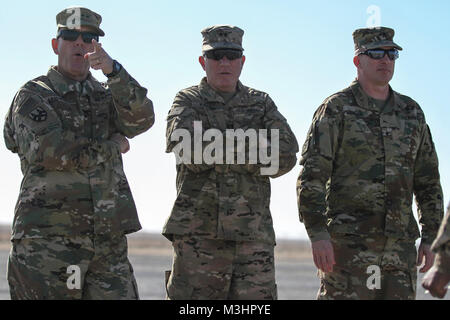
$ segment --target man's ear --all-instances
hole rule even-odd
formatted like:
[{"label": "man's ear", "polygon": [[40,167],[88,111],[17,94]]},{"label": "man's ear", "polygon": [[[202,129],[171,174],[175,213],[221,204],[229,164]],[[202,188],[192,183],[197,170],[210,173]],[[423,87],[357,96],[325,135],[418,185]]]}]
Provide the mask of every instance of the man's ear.
[{"label": "man's ear", "polygon": [[242,56],[242,68],[244,64],[245,63],[246,57],[244,56]]},{"label": "man's ear", "polygon": [[201,65],[204,71],[205,69],[206,71],[205,64],[205,60],[203,56],[199,56],[199,62]]},{"label": "man's ear", "polygon": [[353,59],[353,62],[356,67],[359,67],[360,63],[360,59],[359,56],[355,56]]},{"label": "man's ear", "polygon": [[52,48],[55,54],[57,55],[59,54],[58,45],[58,40],[55,38],[53,38],[52,41]]}]

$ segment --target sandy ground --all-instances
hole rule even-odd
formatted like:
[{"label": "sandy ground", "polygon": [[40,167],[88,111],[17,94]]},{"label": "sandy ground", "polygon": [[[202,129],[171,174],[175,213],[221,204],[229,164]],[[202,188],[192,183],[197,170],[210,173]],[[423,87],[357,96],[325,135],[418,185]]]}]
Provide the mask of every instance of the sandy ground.
[{"label": "sandy ground", "polygon": [[[306,300],[315,299],[319,284],[316,274],[316,269],[313,263],[308,241],[279,240],[275,250],[276,268],[276,278],[278,289],[278,297],[282,300]],[[164,276],[164,270],[170,270],[172,261],[172,249],[169,241],[160,235],[141,233],[129,236],[129,257],[134,269],[141,299],[156,300],[165,299]],[[7,233],[0,231],[0,300],[10,299],[8,285],[6,279],[6,269],[9,246]],[[419,274],[417,300],[433,299],[430,295],[425,293],[420,285],[423,274]],[[449,299],[449,293],[445,298]]]}]

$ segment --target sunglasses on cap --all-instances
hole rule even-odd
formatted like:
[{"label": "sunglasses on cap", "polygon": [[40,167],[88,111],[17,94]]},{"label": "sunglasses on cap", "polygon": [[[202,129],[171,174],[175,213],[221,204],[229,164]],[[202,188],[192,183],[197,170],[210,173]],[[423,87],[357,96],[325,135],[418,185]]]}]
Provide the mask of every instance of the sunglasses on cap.
[{"label": "sunglasses on cap", "polygon": [[81,34],[82,38],[82,39],[84,43],[92,43],[93,38],[94,39],[99,42],[99,35],[89,32],[82,32],[74,30],[62,29],[58,31],[57,39],[61,37],[63,40],[72,41],[76,41]]},{"label": "sunglasses on cap", "polygon": [[378,60],[381,59],[387,54],[390,60],[395,60],[399,58],[399,51],[396,49],[370,49],[366,51],[362,53],[360,53],[369,56],[370,58]]},{"label": "sunglasses on cap", "polygon": [[209,59],[217,60],[218,61],[224,58],[225,57],[229,60],[234,60],[242,57],[244,53],[240,50],[226,49],[216,49],[218,50],[213,50],[205,52],[204,55],[205,56]]}]

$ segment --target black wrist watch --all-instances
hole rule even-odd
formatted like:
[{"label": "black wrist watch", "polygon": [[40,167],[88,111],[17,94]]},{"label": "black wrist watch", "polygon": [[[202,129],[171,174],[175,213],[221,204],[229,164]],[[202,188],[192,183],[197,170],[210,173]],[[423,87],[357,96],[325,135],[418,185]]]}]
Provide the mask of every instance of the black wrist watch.
[{"label": "black wrist watch", "polygon": [[110,78],[116,76],[120,71],[122,67],[120,63],[118,61],[114,60],[113,61],[113,71],[111,73],[107,74],[106,73],[106,77]]}]

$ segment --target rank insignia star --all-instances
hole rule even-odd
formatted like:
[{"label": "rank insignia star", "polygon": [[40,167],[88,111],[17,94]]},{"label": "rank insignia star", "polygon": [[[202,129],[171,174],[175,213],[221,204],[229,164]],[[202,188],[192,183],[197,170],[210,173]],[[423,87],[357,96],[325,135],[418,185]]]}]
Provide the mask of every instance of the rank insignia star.
[{"label": "rank insignia star", "polygon": [[38,107],[29,113],[29,117],[34,121],[38,122],[42,122],[46,120],[47,118],[47,112],[40,107]]}]

